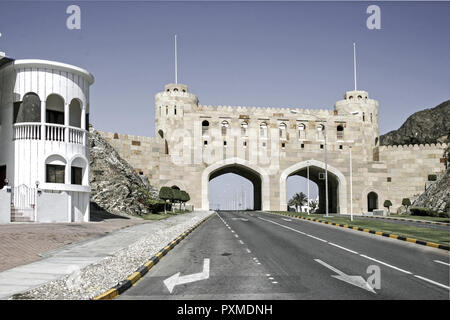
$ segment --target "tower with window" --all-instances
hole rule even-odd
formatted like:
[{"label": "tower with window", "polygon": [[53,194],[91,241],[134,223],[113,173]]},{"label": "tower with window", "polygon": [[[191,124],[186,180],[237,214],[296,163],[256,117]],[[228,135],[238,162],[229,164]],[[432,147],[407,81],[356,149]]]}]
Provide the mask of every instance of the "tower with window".
[{"label": "tower with window", "polygon": [[[4,62],[0,66],[0,89],[1,93],[0,110],[0,165],[11,188],[12,198],[12,207],[15,216],[23,216],[22,221],[57,222],[72,222],[89,221],[89,201],[90,197],[89,176],[89,157],[88,132],[90,107],[89,102],[89,90],[94,81],[93,76],[85,70],[68,64],[44,60],[11,60]],[[52,197],[56,198],[53,213],[40,212],[39,200],[45,198],[47,203],[52,202]],[[27,200],[23,201],[25,195]]]}]

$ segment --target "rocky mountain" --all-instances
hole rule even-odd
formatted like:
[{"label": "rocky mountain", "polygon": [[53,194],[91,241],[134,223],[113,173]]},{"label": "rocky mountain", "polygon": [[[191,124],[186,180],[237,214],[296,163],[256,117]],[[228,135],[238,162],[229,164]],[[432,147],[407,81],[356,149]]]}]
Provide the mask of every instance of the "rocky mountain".
[{"label": "rocky mountain", "polygon": [[423,110],[412,114],[398,130],[392,131],[380,136],[380,145],[393,145],[416,144],[421,144],[443,142],[447,143],[450,142],[450,99],[433,108]]},{"label": "rocky mountain", "polygon": [[[450,139],[450,99],[435,107],[417,112],[410,116],[400,128],[384,135],[380,136],[380,145],[387,145],[422,144],[441,143],[446,143],[449,145],[444,155],[449,163]],[[450,190],[449,186],[450,176],[450,168],[448,165],[446,172],[441,175],[438,180],[430,185],[423,194],[422,194],[413,202],[413,206],[428,208],[436,212],[450,212]]]},{"label": "rocky mountain", "polygon": [[141,176],[136,173],[132,166],[128,164],[106,140],[92,127],[90,127],[89,143],[90,151],[90,173],[89,180],[91,188],[91,199],[92,207],[96,209],[100,208],[110,213],[124,216],[129,215],[135,216],[150,213],[150,210],[143,199],[158,199],[158,191],[152,187],[146,177]]}]

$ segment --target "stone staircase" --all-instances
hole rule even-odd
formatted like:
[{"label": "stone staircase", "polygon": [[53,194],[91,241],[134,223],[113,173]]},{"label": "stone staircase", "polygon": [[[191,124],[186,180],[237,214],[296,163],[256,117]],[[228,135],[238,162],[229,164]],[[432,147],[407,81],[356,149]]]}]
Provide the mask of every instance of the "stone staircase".
[{"label": "stone staircase", "polygon": [[24,217],[23,210],[13,208],[12,206],[11,208],[11,222],[33,222],[31,218],[29,216],[25,216]]}]

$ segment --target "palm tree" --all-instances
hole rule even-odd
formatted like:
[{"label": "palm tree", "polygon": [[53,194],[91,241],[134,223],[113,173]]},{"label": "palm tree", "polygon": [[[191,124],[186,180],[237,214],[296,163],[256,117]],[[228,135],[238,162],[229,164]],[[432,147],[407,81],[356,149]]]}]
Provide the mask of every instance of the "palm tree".
[{"label": "palm tree", "polygon": [[315,212],[318,207],[318,201],[316,200],[312,200],[311,202],[310,200],[309,208],[310,206],[310,211],[311,213],[315,213]]},{"label": "palm tree", "polygon": [[307,197],[303,192],[299,192],[299,193],[294,194],[290,200],[288,201],[288,205],[291,206],[295,206],[297,212],[299,211],[299,207],[303,206],[308,201]]}]

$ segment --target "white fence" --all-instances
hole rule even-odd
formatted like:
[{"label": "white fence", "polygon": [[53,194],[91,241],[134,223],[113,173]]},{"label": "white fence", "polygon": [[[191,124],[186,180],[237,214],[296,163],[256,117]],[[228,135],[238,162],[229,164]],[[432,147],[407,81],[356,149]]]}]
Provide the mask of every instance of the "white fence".
[{"label": "white fence", "polygon": [[[14,126],[14,140],[37,140],[58,141],[86,145],[86,135],[87,131],[76,127],[45,123],[46,124],[38,123],[15,123]],[[44,131],[42,135],[41,127]]]}]

